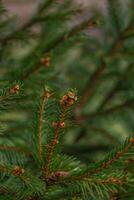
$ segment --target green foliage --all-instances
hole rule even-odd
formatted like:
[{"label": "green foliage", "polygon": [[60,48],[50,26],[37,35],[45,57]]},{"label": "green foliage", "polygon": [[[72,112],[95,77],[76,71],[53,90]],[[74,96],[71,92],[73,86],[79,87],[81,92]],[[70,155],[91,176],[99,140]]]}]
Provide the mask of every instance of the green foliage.
[{"label": "green foliage", "polygon": [[[134,189],[133,190],[134,178],[134,140],[133,136],[131,137],[134,127],[134,119],[133,115],[134,103],[134,81],[133,83],[134,71],[133,46],[134,46],[134,27],[133,4],[131,0],[124,1],[114,0],[107,0],[107,8],[104,15],[100,10],[92,9],[88,9],[88,12],[74,1],[69,0],[63,1],[46,0],[40,2],[36,11],[30,19],[25,24],[19,25],[19,21],[15,17],[9,16],[4,6],[4,2],[0,1],[0,114],[0,200],[60,200],[105,200],[114,199],[129,200],[133,199]],[[67,88],[77,88],[77,90],[69,89]],[[92,13],[90,16],[86,13]]]}]

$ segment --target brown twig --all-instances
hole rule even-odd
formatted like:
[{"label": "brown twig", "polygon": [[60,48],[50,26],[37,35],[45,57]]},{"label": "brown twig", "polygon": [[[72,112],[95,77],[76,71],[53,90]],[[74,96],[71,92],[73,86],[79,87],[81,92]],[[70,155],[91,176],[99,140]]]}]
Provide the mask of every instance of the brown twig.
[{"label": "brown twig", "polygon": [[130,138],[129,142],[126,147],[122,150],[117,152],[111,159],[106,162],[102,163],[102,165],[95,169],[90,171],[88,171],[83,175],[81,176],[83,177],[87,177],[94,174],[99,173],[105,169],[106,169],[112,165],[113,163],[114,162],[121,158],[124,154],[128,152],[128,150],[132,148],[134,145],[134,138]]},{"label": "brown twig", "polygon": [[[51,143],[49,144],[47,148],[48,148],[48,152],[47,156],[46,161],[47,162],[44,168],[44,173],[45,177],[48,177],[49,175],[49,170],[52,158],[53,153],[56,145],[58,142],[59,133],[61,129],[60,125],[57,125],[54,131],[54,136]],[[63,107],[59,121],[59,124],[63,122],[64,122],[65,115],[66,111],[66,107]]]},{"label": "brown twig", "polygon": [[47,100],[51,95],[49,91],[48,90],[44,90],[46,91],[43,91],[43,93],[41,97],[39,110],[38,123],[38,154],[40,159],[42,159],[42,134],[43,120],[43,116],[45,105],[45,104]]},{"label": "brown twig", "polygon": [[0,96],[0,102],[4,102],[3,101],[10,98],[11,96],[19,93],[20,88],[19,84],[16,84],[16,85],[12,87],[5,92],[5,94]]},{"label": "brown twig", "polygon": [[55,148],[59,141],[58,141],[60,130],[65,127],[65,116],[67,111],[69,107],[73,105],[77,99],[77,97],[75,93],[76,92],[70,91],[65,95],[64,95],[60,101],[61,107],[61,113],[59,117],[59,121],[57,122],[53,122],[54,130],[54,135],[52,140],[50,144],[47,145],[48,153],[47,152],[46,164],[44,168],[44,178],[45,176],[46,180],[49,175],[50,166],[52,159],[53,153],[55,149]]},{"label": "brown twig", "polygon": [[0,146],[0,151],[13,151],[24,154],[27,156],[32,156],[31,152],[26,151],[20,148],[13,146]]}]

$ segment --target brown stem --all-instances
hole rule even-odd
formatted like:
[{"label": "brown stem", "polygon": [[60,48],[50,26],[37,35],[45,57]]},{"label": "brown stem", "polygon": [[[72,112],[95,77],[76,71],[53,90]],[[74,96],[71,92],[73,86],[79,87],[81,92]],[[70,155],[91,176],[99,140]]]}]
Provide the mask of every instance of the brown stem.
[{"label": "brown stem", "polygon": [[83,175],[81,176],[83,177],[87,177],[94,174],[99,173],[105,169],[106,169],[112,165],[113,163],[114,162],[119,159],[126,153],[128,152],[128,150],[132,148],[134,144],[134,138],[130,139],[130,140],[127,146],[122,150],[117,152],[114,157],[113,157],[109,160],[106,162],[102,163],[102,165],[94,170],[93,171],[89,171],[87,172]]},{"label": "brown stem", "polygon": [[[46,160],[46,164],[44,168],[44,176],[47,178],[49,175],[49,170],[52,159],[52,156],[55,148],[58,141],[59,134],[61,127],[59,126],[57,126],[54,131],[54,136],[51,143],[48,145],[48,152]],[[62,111],[60,116],[59,123],[65,122],[64,121],[66,110],[67,108],[63,106],[62,109]]]},{"label": "brown stem", "polygon": [[50,93],[49,92],[45,90],[42,95],[41,97],[40,104],[39,112],[38,121],[38,154],[40,159],[42,159],[42,135],[43,121],[43,116],[46,100],[50,97]]},{"label": "brown stem", "polygon": [[24,154],[27,156],[31,156],[32,155],[31,152],[28,152],[20,148],[13,146],[0,146],[0,151],[13,151]]}]

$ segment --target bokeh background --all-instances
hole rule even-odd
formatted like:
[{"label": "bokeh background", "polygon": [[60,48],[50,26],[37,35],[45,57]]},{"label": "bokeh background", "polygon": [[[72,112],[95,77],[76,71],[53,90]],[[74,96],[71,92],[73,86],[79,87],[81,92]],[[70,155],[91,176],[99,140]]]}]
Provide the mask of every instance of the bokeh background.
[{"label": "bokeh background", "polygon": [[[79,39],[75,39],[59,48],[52,50],[51,54],[52,58],[51,64],[55,71],[54,76],[42,69],[37,75],[33,73],[33,78],[30,77],[29,82],[26,82],[26,87],[25,91],[26,95],[31,95],[30,104],[28,104],[29,108],[33,106],[35,98],[42,85],[44,79],[55,84],[59,95],[64,93],[68,88],[77,88],[79,98],[82,98],[84,90],[88,80],[92,79],[95,71],[106,64],[106,70],[101,75],[98,70],[95,82],[95,87],[87,102],[83,107],[82,113],[87,117],[82,121],[74,120],[73,125],[69,127],[65,136],[63,150],[64,152],[75,156],[86,162],[95,161],[104,157],[107,152],[120,145],[127,137],[133,133],[134,129],[134,118],[133,114],[134,108],[134,62],[133,55],[134,39],[132,34],[133,30],[133,26],[131,26],[131,20],[133,7],[129,5],[133,2],[129,0],[121,0],[121,6],[116,8],[117,17],[120,24],[116,23],[115,17],[109,8],[106,0],[76,0],[76,4],[82,5],[84,11],[73,18],[73,23],[69,21],[72,27],[77,21],[77,24],[89,16],[93,16],[96,12],[105,19],[96,27],[90,27],[82,33]],[[1,70],[1,76],[5,78],[10,71],[14,71],[20,67],[25,70],[28,67],[33,66],[36,62],[36,56],[42,56],[40,49],[53,35],[63,28],[61,19],[56,25],[51,22],[42,24],[42,31],[46,38],[36,39],[36,37],[32,40],[26,37],[26,41],[19,41],[7,44],[7,49],[3,54],[3,60]],[[35,13],[39,2],[38,0],[3,0],[11,16],[17,17],[17,26],[20,26],[28,21]],[[32,117],[31,108],[30,112],[25,108],[20,108],[5,114],[1,118],[6,127],[5,133],[9,133],[10,125],[14,128],[14,132],[19,137],[23,131],[28,134],[27,128],[31,125]],[[108,96],[110,96],[104,107],[100,108],[103,101]],[[38,33],[39,27],[35,27],[32,32]],[[20,144],[19,138],[14,145]],[[92,87],[92,82],[88,85]],[[16,125],[16,120],[20,122]],[[23,126],[20,130],[19,125]],[[110,47],[112,49],[109,54]],[[25,138],[22,137],[25,143]],[[7,62],[5,64],[5,57]],[[36,44],[37,46],[34,51]],[[21,145],[23,146],[23,141]]]}]

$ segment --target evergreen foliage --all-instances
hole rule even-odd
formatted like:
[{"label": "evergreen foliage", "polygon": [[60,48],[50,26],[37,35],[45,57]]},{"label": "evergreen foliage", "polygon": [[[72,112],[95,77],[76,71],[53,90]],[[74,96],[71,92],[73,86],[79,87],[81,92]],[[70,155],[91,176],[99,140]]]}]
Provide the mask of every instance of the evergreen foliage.
[{"label": "evergreen foliage", "polygon": [[89,16],[84,8],[83,8],[74,1],[68,0],[63,1],[57,0],[46,0],[40,2],[36,12],[32,16],[29,21],[20,25],[15,16],[9,16],[8,12],[5,7],[4,2],[0,1],[0,200],[76,200],[114,200],[118,199],[125,200],[132,200],[134,196],[134,138],[132,134],[134,127],[133,123],[134,119],[133,115],[134,105],[134,60],[133,55],[134,37],[134,22],[133,9],[134,5],[132,1],[107,0],[107,11],[104,15],[101,11],[94,9],[88,10]]}]

